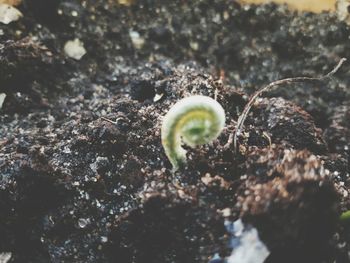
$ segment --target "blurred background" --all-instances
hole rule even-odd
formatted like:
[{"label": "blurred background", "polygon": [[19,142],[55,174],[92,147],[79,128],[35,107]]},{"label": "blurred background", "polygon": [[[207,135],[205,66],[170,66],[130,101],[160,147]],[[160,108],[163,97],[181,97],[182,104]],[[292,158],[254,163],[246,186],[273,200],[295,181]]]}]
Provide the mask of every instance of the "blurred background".
[{"label": "blurred background", "polygon": [[[305,10],[317,12],[320,12],[324,10],[334,10],[335,8],[335,4],[336,0],[275,0],[272,2],[281,3],[286,3],[291,7],[300,10]],[[242,0],[242,2],[247,3],[267,3],[272,1],[270,0]]]}]

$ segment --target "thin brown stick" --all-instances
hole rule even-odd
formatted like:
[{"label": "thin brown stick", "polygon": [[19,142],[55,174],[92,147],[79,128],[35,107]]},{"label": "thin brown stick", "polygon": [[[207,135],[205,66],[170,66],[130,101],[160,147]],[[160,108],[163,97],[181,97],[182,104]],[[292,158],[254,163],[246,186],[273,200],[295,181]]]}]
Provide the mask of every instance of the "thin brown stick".
[{"label": "thin brown stick", "polygon": [[249,112],[252,106],[255,102],[258,97],[264,92],[276,86],[278,86],[286,84],[297,83],[310,82],[312,83],[317,82],[321,82],[328,78],[331,78],[340,68],[346,60],[346,58],[342,58],[339,62],[334,68],[334,69],[327,74],[321,77],[312,78],[310,77],[302,77],[288,78],[280,80],[275,81],[262,88],[253,94],[246,105],[242,113],[239,117],[237,122],[236,129],[234,137],[234,148],[236,152],[237,150],[237,141],[238,137],[241,133],[241,130]]},{"label": "thin brown stick", "polygon": [[117,124],[117,121],[113,121],[104,117],[100,117],[101,119],[108,122],[113,124]]}]

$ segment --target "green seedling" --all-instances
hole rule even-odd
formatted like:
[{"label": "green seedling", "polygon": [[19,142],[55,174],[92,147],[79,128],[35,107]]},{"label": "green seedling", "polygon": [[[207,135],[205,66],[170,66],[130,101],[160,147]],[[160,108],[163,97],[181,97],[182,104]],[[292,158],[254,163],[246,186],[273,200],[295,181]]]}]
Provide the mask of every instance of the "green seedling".
[{"label": "green seedling", "polygon": [[343,212],[340,217],[340,221],[345,222],[349,222],[350,220],[350,210]]},{"label": "green seedling", "polygon": [[185,98],[175,104],[169,111],[164,118],[161,130],[162,144],[166,154],[172,165],[175,172],[177,170],[186,163],[186,150],[181,147],[182,142],[188,146],[193,147],[209,143],[218,137],[225,125],[225,113],[221,105],[213,99],[209,97],[197,95]]}]

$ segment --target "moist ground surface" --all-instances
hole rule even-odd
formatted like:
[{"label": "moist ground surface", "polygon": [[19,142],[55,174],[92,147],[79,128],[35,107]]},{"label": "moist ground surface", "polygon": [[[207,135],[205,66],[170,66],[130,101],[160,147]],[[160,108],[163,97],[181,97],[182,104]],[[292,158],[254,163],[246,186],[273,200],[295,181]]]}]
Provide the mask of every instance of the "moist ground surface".
[{"label": "moist ground surface", "polygon": [[[239,139],[239,152],[235,151],[231,142],[238,117],[253,92],[276,79],[295,76],[319,76],[328,73],[342,57],[350,58],[349,27],[333,14],[294,13],[282,6],[271,4],[263,6],[242,6],[234,1],[213,0],[191,1],[135,1],[129,5],[107,0],[36,1],[26,0],[18,7],[24,15],[19,21],[0,26],[0,92],[6,94],[0,118],[0,252],[12,252],[11,262],[182,262],[208,262],[216,252],[223,257],[230,255],[229,238],[223,221],[241,219],[257,228],[261,239],[271,252],[266,262],[349,262],[350,238],[348,223],[338,222],[340,213],[350,209],[349,192],[350,89],[349,64],[345,64],[333,78],[316,84],[303,84],[283,86],[265,94],[253,107]],[[188,150],[188,165],[174,174],[160,143],[160,129],[162,118],[173,104],[182,98],[199,93],[215,98],[223,105],[227,116],[225,130],[213,144]],[[64,56],[63,48],[66,42],[77,38],[83,42],[88,53],[79,61]]]}]

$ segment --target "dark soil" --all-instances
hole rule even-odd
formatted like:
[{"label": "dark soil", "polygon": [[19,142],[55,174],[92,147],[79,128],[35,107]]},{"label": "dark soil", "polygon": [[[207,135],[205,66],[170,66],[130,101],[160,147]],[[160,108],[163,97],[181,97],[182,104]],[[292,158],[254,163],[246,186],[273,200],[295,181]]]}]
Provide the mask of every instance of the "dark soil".
[{"label": "dark soil", "polygon": [[[229,237],[224,226],[223,209],[230,209],[230,221],[240,218],[258,228],[260,237],[272,253],[265,262],[350,262],[350,224],[339,222],[339,215],[350,208],[349,191],[350,91],[349,64],[345,64],[332,79],[321,84],[301,84],[282,87],[268,93],[254,105],[239,139],[239,152],[235,152],[230,141],[235,130],[235,124],[250,95],[265,84],[280,78],[298,76],[320,76],[331,70],[341,57],[350,58],[349,27],[333,14],[297,13],[273,4],[262,6],[242,6],[234,1],[220,0],[182,1],[140,0],[127,7],[108,0],[65,1],[27,0],[18,8],[25,14],[22,19],[9,25],[0,25],[0,92],[7,95],[1,111],[0,146],[0,252],[12,252],[11,262],[120,262],[124,263],[207,262],[217,252],[224,258],[232,252],[227,245]],[[212,144],[189,150],[187,167],[173,174],[160,142],[161,119],[176,101],[193,94],[215,95],[227,113],[226,127],[221,136]],[[78,37],[84,44],[88,54],[78,61],[66,57],[63,52],[65,42]],[[133,44],[129,31],[136,31],[144,41],[142,48]],[[162,97],[157,101],[153,100],[157,93]]]}]

